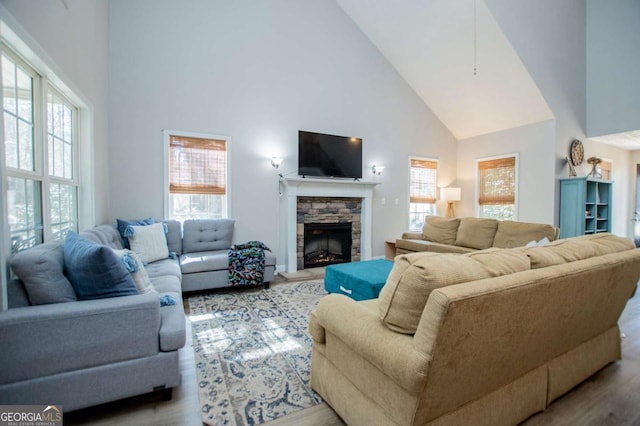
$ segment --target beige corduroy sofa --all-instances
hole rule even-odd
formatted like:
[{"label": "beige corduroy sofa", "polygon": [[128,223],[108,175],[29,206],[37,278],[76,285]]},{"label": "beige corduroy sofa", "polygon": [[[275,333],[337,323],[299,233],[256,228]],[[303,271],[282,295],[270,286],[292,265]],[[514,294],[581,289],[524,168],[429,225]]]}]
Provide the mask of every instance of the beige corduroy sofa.
[{"label": "beige corduroy sofa", "polygon": [[408,232],[403,234],[401,239],[396,239],[396,255],[417,252],[460,253],[467,253],[492,247],[501,248],[510,248],[524,246],[533,241],[537,242],[546,238],[550,241],[557,240],[559,233],[559,228],[546,224],[542,224],[512,221],[500,221],[488,218],[477,218],[471,217],[447,219],[436,216],[427,216],[422,232]]},{"label": "beige corduroy sofa", "polygon": [[394,267],[378,299],[357,302],[336,293],[324,297],[310,317],[310,329],[313,339],[311,386],[349,425],[502,425],[515,424],[546,408],[556,399],[609,363],[621,358],[618,318],[635,289],[640,273],[640,252],[630,240],[605,233],[556,241],[543,247],[486,250],[464,255],[452,254],[418,253],[396,257]]}]

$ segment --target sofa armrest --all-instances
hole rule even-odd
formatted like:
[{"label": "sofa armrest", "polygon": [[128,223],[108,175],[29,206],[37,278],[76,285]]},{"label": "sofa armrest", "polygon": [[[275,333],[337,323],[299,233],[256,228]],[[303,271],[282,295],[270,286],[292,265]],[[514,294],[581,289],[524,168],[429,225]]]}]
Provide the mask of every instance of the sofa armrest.
[{"label": "sofa armrest", "polygon": [[149,294],[34,306],[11,309],[0,313],[0,340],[2,347],[0,354],[0,384],[12,383],[18,381],[152,355],[159,352],[160,307],[157,294]]},{"label": "sofa armrest", "polygon": [[424,237],[422,233],[420,232],[407,232],[403,233],[401,238],[404,239],[413,239],[420,240],[424,239]]},{"label": "sofa armrest", "polygon": [[[318,325],[325,328],[325,334],[333,334],[353,351],[366,360],[392,379],[398,385],[411,392],[420,392],[423,387],[430,358],[424,353],[417,350],[413,342],[413,336],[394,332],[387,328],[379,318],[377,310],[372,310],[364,306],[362,302],[357,302],[345,296],[338,294],[331,294],[321,299],[315,313],[317,323],[312,331],[314,340],[319,341],[324,334],[318,329]],[[327,353],[330,360],[338,365],[341,360],[331,359],[330,339],[326,339]]]}]

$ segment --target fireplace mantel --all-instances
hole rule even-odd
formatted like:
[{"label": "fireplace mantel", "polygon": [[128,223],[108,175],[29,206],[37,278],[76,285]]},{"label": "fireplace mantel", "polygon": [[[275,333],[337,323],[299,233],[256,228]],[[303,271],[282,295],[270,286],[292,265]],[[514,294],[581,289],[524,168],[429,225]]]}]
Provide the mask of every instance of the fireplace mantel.
[{"label": "fireplace mantel", "polygon": [[287,252],[286,267],[288,273],[297,272],[296,228],[297,224],[297,197],[301,196],[310,197],[349,197],[362,199],[361,236],[361,260],[369,260],[372,256],[372,204],[373,188],[381,182],[367,181],[357,181],[345,179],[289,177],[281,179],[283,197],[286,197],[286,248]]}]

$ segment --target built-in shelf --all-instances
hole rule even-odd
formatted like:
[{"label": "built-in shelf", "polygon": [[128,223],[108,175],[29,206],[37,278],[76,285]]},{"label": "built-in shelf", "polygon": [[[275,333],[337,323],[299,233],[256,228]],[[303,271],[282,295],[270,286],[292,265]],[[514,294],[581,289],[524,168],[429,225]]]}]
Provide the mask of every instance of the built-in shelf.
[{"label": "built-in shelf", "polygon": [[606,232],[611,232],[612,194],[612,188],[613,182],[609,181],[590,179],[583,177],[560,179],[560,237],[564,238],[587,234]]}]

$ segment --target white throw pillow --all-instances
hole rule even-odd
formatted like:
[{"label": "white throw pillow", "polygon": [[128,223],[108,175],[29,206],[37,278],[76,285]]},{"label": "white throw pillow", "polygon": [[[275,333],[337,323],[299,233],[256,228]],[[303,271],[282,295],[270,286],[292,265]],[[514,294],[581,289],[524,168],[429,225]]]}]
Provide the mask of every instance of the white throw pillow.
[{"label": "white throw pillow", "polygon": [[139,294],[144,294],[152,292],[157,293],[150,279],[142,261],[136,253],[127,249],[120,250],[114,249],[114,251],[124,264],[128,271],[130,272]]},{"label": "white throw pillow", "polygon": [[537,246],[545,246],[549,244],[550,242],[550,240],[546,237],[544,237],[544,238],[537,242],[536,245]]},{"label": "white throw pillow", "polygon": [[144,226],[131,226],[127,227],[128,233],[133,235],[127,235],[129,239],[131,250],[136,253],[145,264],[155,261],[168,258],[169,253],[165,231],[165,225],[162,223],[155,223],[155,224]]},{"label": "white throw pillow", "polygon": [[534,240],[531,241],[525,245],[526,248],[535,247],[545,246],[549,244],[550,242],[550,240],[546,237],[544,237],[544,238],[537,242]]}]

